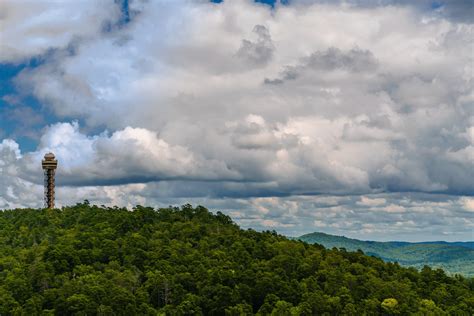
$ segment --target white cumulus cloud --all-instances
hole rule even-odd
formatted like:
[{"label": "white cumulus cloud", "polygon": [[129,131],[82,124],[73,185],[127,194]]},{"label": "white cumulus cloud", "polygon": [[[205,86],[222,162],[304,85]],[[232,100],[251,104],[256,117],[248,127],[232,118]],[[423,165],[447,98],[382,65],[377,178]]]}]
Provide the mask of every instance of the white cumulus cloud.
[{"label": "white cumulus cloud", "polygon": [[[16,63],[38,55],[44,56],[38,66],[23,69],[13,81],[21,95],[37,97],[46,114],[50,111],[60,122],[44,127],[36,150],[20,153],[16,141],[4,140],[2,144],[2,189],[0,193],[2,205],[16,205],[21,200],[32,201],[40,191],[41,173],[39,162],[45,151],[54,151],[59,159],[58,182],[75,200],[88,193],[99,201],[129,204],[137,200],[158,204],[169,199],[206,199],[215,205],[241,205],[245,210],[242,221],[260,221],[262,227],[301,228],[292,213],[324,207],[327,217],[310,218],[309,223],[326,223],[326,227],[362,230],[376,234],[379,229],[410,229],[413,223],[426,233],[430,217],[415,218],[410,214],[427,212],[432,204],[397,201],[379,195],[406,192],[428,193],[448,199],[449,214],[465,214],[474,191],[474,156],[473,23],[463,12],[463,1],[442,2],[435,10],[428,2],[392,1],[296,1],[287,5],[277,4],[274,8],[248,0],[225,1],[219,4],[202,1],[160,1],[130,1],[128,23],[121,21],[120,6],[112,1],[40,1],[26,5],[21,1],[3,1],[0,16],[1,39],[0,62]],[[363,213],[369,226],[351,222],[355,217],[346,203]],[[381,213],[398,226],[383,226],[370,212]],[[326,204],[304,199],[325,194]],[[30,193],[19,190],[24,183],[31,185]],[[437,212],[446,216],[446,208],[435,206]],[[461,224],[453,218],[449,225]],[[279,202],[286,206],[280,213]]]}]

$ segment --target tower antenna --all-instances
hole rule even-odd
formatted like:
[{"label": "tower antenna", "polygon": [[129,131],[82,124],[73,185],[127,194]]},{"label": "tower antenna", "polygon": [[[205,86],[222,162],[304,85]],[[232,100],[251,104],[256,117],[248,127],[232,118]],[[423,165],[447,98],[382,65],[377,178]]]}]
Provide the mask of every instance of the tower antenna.
[{"label": "tower antenna", "polygon": [[55,172],[58,163],[56,159],[54,154],[50,152],[50,153],[45,154],[44,158],[42,161],[42,167],[44,171],[44,202],[45,208],[54,208],[55,196]]}]

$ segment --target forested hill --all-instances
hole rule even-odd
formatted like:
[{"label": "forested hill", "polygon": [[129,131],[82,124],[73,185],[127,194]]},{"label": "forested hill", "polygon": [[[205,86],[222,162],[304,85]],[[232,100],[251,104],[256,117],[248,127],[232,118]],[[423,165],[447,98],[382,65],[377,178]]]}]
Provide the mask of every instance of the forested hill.
[{"label": "forested hill", "polygon": [[356,252],[337,250],[327,250],[321,246],[288,239],[273,232],[259,232],[241,229],[222,213],[213,214],[203,207],[193,207],[186,205],[181,208],[154,209],[137,206],[132,212],[121,208],[96,207],[86,203],[58,210],[23,209],[0,211],[0,315],[279,315],[442,315],[446,313],[458,315],[472,315],[474,311],[474,280],[459,276],[449,277],[441,270],[407,268]]},{"label": "forested hill", "polygon": [[436,268],[441,268],[451,274],[458,273],[468,277],[474,277],[474,242],[458,242],[454,243],[440,242],[422,242],[418,243],[400,242],[385,242],[365,241],[349,238],[342,236],[336,236],[318,232],[315,232],[298,237],[297,239],[313,244],[316,243],[330,249],[334,247],[339,248],[344,248],[349,251],[356,251],[359,249],[367,254],[376,256],[391,262],[398,262],[402,265],[415,267],[419,269],[426,265]]}]

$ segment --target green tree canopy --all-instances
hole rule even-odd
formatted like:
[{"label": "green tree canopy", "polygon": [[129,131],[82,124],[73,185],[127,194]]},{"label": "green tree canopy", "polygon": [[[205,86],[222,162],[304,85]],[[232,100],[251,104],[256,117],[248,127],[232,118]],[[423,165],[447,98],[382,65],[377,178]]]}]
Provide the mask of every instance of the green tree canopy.
[{"label": "green tree canopy", "polygon": [[325,248],[285,238],[273,231],[257,232],[253,230],[242,230],[225,214],[218,212],[214,215],[202,206],[158,209],[138,206],[131,211],[123,208],[99,207],[85,203],[61,209],[21,209],[0,211],[0,315],[271,315],[406,315],[410,314],[425,315],[474,315],[474,281],[461,276],[449,277],[441,270],[434,270],[427,267],[420,272],[356,252]]}]

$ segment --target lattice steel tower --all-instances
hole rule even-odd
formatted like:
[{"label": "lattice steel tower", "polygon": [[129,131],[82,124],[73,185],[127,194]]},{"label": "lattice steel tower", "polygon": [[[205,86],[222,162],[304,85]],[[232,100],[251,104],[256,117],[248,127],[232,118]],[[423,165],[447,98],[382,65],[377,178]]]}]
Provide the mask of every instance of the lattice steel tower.
[{"label": "lattice steel tower", "polygon": [[46,208],[54,208],[55,192],[55,171],[57,167],[57,161],[53,153],[46,153],[42,162],[42,167],[44,171],[44,203]]}]

